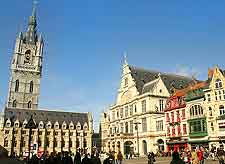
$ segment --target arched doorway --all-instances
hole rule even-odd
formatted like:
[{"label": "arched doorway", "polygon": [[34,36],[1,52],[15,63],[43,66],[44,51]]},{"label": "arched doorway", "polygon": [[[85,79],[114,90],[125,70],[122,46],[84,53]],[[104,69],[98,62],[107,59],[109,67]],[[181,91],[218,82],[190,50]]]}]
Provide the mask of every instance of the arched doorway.
[{"label": "arched doorway", "polygon": [[147,155],[147,143],[144,139],[142,142],[142,148],[144,155]]},{"label": "arched doorway", "polygon": [[133,143],[130,141],[126,141],[124,144],[124,154],[130,154],[132,152],[133,154],[133,145],[132,147]]},{"label": "arched doorway", "polygon": [[116,145],[117,149],[116,152],[122,151],[120,149],[120,141],[118,141],[117,143],[117,147]]},{"label": "arched doorway", "polygon": [[160,138],[157,142],[158,146],[158,148],[160,151],[164,151],[164,141],[161,139]]}]

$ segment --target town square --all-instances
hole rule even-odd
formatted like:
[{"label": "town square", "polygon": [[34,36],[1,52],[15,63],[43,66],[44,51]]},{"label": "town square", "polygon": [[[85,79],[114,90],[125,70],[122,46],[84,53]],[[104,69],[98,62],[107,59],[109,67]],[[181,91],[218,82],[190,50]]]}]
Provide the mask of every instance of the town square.
[{"label": "town square", "polygon": [[0,17],[2,25],[0,29],[0,58],[0,163],[43,164],[225,164],[225,156],[225,39],[225,15],[224,8],[225,2],[221,1],[213,2],[209,0],[197,2],[193,0],[185,1],[142,0],[142,1],[97,0],[55,1],[9,0],[1,3],[0,10]]}]

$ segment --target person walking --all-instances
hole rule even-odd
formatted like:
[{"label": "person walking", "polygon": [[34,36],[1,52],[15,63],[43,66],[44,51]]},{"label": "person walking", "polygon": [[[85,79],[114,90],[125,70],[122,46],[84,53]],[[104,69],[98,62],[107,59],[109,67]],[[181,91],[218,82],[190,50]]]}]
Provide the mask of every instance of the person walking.
[{"label": "person walking", "polygon": [[224,164],[224,159],[225,153],[223,149],[222,148],[218,149],[220,148],[217,149],[217,154],[216,155],[219,161],[219,164]]},{"label": "person walking", "polygon": [[87,154],[85,154],[84,158],[82,160],[81,164],[90,164],[91,162],[90,157],[89,159]]},{"label": "person walking", "polygon": [[121,152],[119,151],[116,158],[117,158],[117,164],[122,164],[123,158],[123,156]]},{"label": "person walking", "polygon": [[204,164],[204,151],[203,147],[199,147],[201,148],[197,151],[198,161],[199,159],[199,164]]},{"label": "person walking", "polygon": [[148,157],[148,164],[153,164],[155,161],[155,156],[153,152],[149,152]]},{"label": "person walking", "polygon": [[79,152],[76,152],[76,154],[74,158],[74,164],[81,164],[81,156]]},{"label": "person walking", "polygon": [[109,157],[104,160],[103,164],[115,164],[114,156],[111,154],[110,153]]},{"label": "person walking", "polygon": [[170,164],[183,164],[185,163],[181,160],[178,152],[173,152],[172,157],[172,162],[171,160]]}]

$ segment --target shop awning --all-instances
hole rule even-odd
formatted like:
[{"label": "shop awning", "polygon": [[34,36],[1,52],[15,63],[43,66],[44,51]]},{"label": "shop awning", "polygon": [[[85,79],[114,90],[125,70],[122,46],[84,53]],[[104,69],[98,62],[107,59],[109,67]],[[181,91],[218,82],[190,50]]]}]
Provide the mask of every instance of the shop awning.
[{"label": "shop awning", "polygon": [[167,145],[178,144],[183,144],[188,142],[186,141],[172,141],[170,142],[166,142]]},{"label": "shop awning", "polygon": [[210,141],[206,140],[192,140],[190,141],[189,139],[188,143],[208,143]]}]

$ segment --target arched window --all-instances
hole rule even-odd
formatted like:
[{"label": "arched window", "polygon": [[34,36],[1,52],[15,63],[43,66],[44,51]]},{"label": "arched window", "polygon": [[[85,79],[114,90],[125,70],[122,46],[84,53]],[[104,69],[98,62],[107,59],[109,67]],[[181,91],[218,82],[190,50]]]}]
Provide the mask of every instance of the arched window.
[{"label": "arched window", "polygon": [[15,92],[18,92],[19,90],[19,80],[16,80],[15,87]]},{"label": "arched window", "polygon": [[201,105],[193,105],[190,109],[190,116],[194,116],[203,115],[204,113],[203,109]]},{"label": "arched window", "polygon": [[29,92],[32,93],[33,93],[33,81],[30,82],[30,87]]},{"label": "arched window", "polygon": [[28,103],[28,107],[29,109],[32,108],[32,102],[30,100]]},{"label": "arched window", "polygon": [[222,86],[222,81],[219,79],[217,79],[215,83],[215,87],[217,88],[221,88]]},{"label": "arched window", "polygon": [[219,106],[220,114],[221,115],[225,114],[225,110],[223,105],[221,105]]},{"label": "arched window", "polygon": [[28,63],[30,64],[31,58],[31,50],[27,50],[25,53],[25,58],[24,62],[25,64]]},{"label": "arched window", "polygon": [[14,100],[12,106],[12,107],[16,108],[17,104],[17,102],[18,101]]}]

